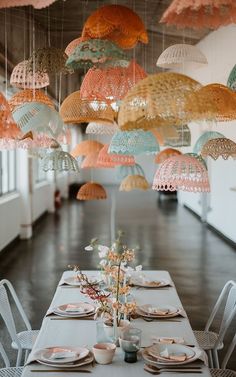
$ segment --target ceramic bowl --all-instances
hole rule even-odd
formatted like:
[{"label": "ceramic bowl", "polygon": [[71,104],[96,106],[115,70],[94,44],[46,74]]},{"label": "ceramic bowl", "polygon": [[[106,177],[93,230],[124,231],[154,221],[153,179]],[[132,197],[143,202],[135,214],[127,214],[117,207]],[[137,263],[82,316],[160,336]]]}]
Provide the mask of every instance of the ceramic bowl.
[{"label": "ceramic bowl", "polygon": [[112,361],[115,353],[116,347],[116,345],[112,343],[98,343],[94,345],[92,351],[93,351],[94,357],[97,363],[105,365],[106,364],[110,364]]}]

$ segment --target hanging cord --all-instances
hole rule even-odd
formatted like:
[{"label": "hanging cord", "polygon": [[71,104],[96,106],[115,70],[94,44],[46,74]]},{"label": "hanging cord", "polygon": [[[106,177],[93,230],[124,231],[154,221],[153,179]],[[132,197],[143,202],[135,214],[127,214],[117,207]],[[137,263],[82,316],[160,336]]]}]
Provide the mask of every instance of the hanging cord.
[{"label": "hanging cord", "polygon": [[48,6],[47,10],[48,22],[48,47],[51,47],[51,42],[50,27],[50,10]]},{"label": "hanging cord", "polygon": [[5,95],[7,99],[8,80],[8,48],[7,41],[8,43],[7,32],[7,9],[5,9],[5,23],[4,27],[5,35]]},{"label": "hanging cord", "polygon": [[33,16],[32,23],[32,39],[33,55],[33,97],[35,100],[35,87],[36,85],[35,80],[36,68],[35,63],[35,59],[36,57],[34,51],[35,53],[35,22],[34,15],[34,11],[33,9],[33,13],[32,18]]}]

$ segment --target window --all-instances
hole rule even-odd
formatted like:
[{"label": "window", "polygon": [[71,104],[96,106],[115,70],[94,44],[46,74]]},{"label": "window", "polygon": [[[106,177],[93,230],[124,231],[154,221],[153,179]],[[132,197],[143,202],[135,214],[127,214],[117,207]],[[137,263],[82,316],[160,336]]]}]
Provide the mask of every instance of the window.
[{"label": "window", "polygon": [[38,157],[35,161],[35,166],[34,164],[35,170],[35,183],[38,183],[46,180],[46,173],[42,168],[42,160],[39,158]]},{"label": "window", "polygon": [[0,195],[3,195],[16,190],[16,152],[15,150],[7,151],[9,150],[4,150],[0,152],[0,166],[1,170],[0,179]]}]

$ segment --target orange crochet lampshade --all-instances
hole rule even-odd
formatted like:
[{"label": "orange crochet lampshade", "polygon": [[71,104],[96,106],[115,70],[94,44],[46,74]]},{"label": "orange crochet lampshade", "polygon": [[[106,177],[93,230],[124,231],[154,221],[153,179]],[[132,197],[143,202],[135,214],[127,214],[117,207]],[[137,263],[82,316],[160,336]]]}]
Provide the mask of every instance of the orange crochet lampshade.
[{"label": "orange crochet lampshade", "polygon": [[97,162],[97,166],[102,168],[113,168],[117,166],[122,165],[131,166],[135,164],[134,156],[115,154],[108,154],[109,144],[105,144],[103,148],[100,151],[98,155]]},{"label": "orange crochet lampshade", "polygon": [[88,123],[91,122],[103,122],[114,123],[115,113],[111,107],[104,102],[100,101],[94,101],[82,100],[80,96],[80,91],[76,91],[65,98],[61,106],[60,110],[60,114],[65,124],[66,123],[78,124],[86,122]]},{"label": "orange crochet lampshade", "polygon": [[77,197],[75,197],[79,200],[95,200],[106,199],[107,197],[106,191],[102,185],[97,183],[91,182],[85,183],[87,184],[82,185],[77,194]]},{"label": "orange crochet lampshade", "polygon": [[183,154],[181,152],[175,149],[171,148],[166,148],[166,149],[158,153],[155,158],[155,163],[160,164],[164,162],[167,159],[171,157],[172,157]]},{"label": "orange crochet lampshade", "polygon": [[236,23],[236,4],[234,0],[173,0],[172,2],[163,15],[160,22],[166,23],[168,25],[174,25],[181,28],[185,28],[202,29],[200,28],[216,29],[221,26],[225,26],[232,23]]},{"label": "orange crochet lampshade", "polygon": [[40,90],[27,89],[20,91],[13,95],[9,101],[8,101],[12,112],[16,107],[17,107],[27,102],[39,102],[44,104],[52,108],[54,108],[54,104],[52,100],[42,91]]},{"label": "orange crochet lampshade", "polygon": [[225,160],[226,160],[230,157],[231,157],[236,160],[236,143],[231,140],[227,138],[215,138],[217,139],[212,139],[205,143],[201,151],[201,155],[204,159],[205,158],[209,156],[215,160],[221,157]]},{"label": "orange crochet lampshade", "polygon": [[27,88],[32,89],[38,89],[43,88],[49,86],[49,77],[47,73],[45,71],[44,73],[40,72],[34,70],[34,72],[30,71],[28,67],[28,59],[17,64],[14,68],[11,75],[10,80],[10,84],[14,87],[20,88],[23,89]]},{"label": "orange crochet lampshade", "polygon": [[2,93],[0,91],[0,138],[9,139],[14,139],[22,136],[20,129],[17,126],[12,117],[11,110],[10,112],[10,107],[6,99]]},{"label": "orange crochet lampshade", "polygon": [[133,48],[139,41],[143,43],[148,43],[148,37],[143,22],[137,14],[127,7],[120,5],[113,4],[111,5],[106,5],[101,7],[91,14],[86,21],[82,33],[82,37],[109,39],[113,41],[121,47],[125,49]]},{"label": "orange crochet lampshade", "polygon": [[144,176],[140,175],[127,175],[129,176],[125,177],[121,183],[119,190],[128,192],[136,189],[141,190],[147,190],[150,188],[149,184]]},{"label": "orange crochet lampshade", "polygon": [[151,75],[140,81],[131,89],[123,100],[121,104],[118,116],[118,124],[121,130],[143,129],[154,128],[159,126],[172,125],[178,125],[192,120],[202,119],[203,115],[197,114],[197,119],[191,112],[185,110],[186,101],[190,95],[193,96],[196,90],[201,89],[201,84],[189,77],[181,74],[168,72]]},{"label": "orange crochet lampshade", "polygon": [[86,156],[90,154],[90,153],[94,153],[98,152],[103,148],[103,144],[97,141],[93,140],[85,140],[81,142],[71,151],[71,154],[73,157]]},{"label": "orange crochet lampshade", "polygon": [[81,98],[90,100],[94,100],[98,99],[109,103],[115,102],[122,99],[135,84],[147,76],[144,70],[134,61],[133,59],[127,67],[108,67],[103,69],[95,68],[95,67],[90,69],[85,76],[81,86],[80,91]]},{"label": "orange crochet lampshade", "polygon": [[99,166],[97,164],[98,152],[93,152],[95,153],[90,153],[86,156],[85,157],[81,165],[82,170],[83,169],[94,168],[98,168]]},{"label": "orange crochet lampshade", "polygon": [[207,85],[198,90],[194,98],[189,97],[186,106],[186,110],[190,109],[190,111],[198,113],[200,109],[206,113],[208,112],[211,113],[213,119],[220,121],[231,121],[236,119],[236,93],[224,85],[216,83]]}]

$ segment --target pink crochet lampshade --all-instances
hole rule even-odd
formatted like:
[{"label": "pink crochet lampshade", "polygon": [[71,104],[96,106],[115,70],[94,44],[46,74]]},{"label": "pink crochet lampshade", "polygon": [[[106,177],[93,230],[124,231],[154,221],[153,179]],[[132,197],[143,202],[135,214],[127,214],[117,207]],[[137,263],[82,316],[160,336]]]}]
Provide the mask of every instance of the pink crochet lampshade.
[{"label": "pink crochet lampshade", "polygon": [[14,121],[10,110],[10,106],[7,101],[3,94],[0,91],[0,138],[9,139],[15,139],[22,136],[20,129],[18,127]]},{"label": "pink crochet lampshade", "polygon": [[29,88],[30,89],[38,89],[43,88],[49,86],[49,77],[47,73],[45,71],[44,73],[35,71],[35,72],[30,71],[28,67],[28,59],[17,64],[14,68],[11,75],[10,80],[10,84],[14,87],[20,88],[23,89]]},{"label": "pink crochet lampshade", "polygon": [[185,155],[181,155],[179,156],[171,157],[164,161],[160,166],[155,175],[152,188],[159,191],[174,191],[178,190],[194,192],[209,192],[210,188],[207,171],[203,164],[194,157]]},{"label": "pink crochet lampshade", "polygon": [[90,69],[85,76],[80,89],[80,94],[82,99],[93,100],[100,100],[105,101],[108,103],[117,101],[123,99],[130,89],[139,81],[146,77],[147,75],[141,66],[139,66],[133,59],[127,67],[115,66],[117,67],[108,67],[104,69],[100,69],[95,67]]},{"label": "pink crochet lampshade", "polygon": [[181,28],[188,28],[199,29],[203,28],[216,29],[221,26],[225,26],[236,22],[236,4],[235,0],[173,0],[172,2],[163,15],[160,22],[165,23],[168,25],[174,25]]},{"label": "pink crochet lampshade", "polygon": [[109,144],[105,144],[103,148],[100,151],[98,155],[97,161],[97,165],[98,167],[109,168],[113,168],[117,166],[122,165],[131,166],[135,164],[134,156],[115,154],[108,154]]},{"label": "pink crochet lampshade", "polygon": [[94,168],[98,168],[99,166],[97,164],[98,152],[93,152],[95,153],[91,153],[86,156],[85,157],[81,165],[82,170],[83,169]]},{"label": "pink crochet lampshade", "polygon": [[27,6],[31,5],[35,8],[37,9],[41,9],[47,7],[56,1],[57,0],[0,0],[0,8],[5,8],[23,6]]}]

